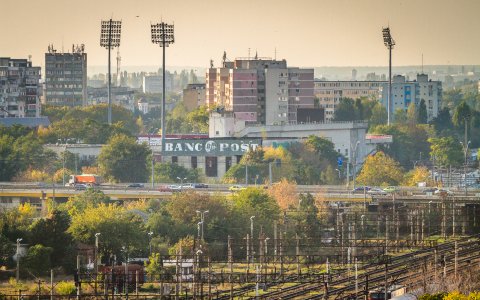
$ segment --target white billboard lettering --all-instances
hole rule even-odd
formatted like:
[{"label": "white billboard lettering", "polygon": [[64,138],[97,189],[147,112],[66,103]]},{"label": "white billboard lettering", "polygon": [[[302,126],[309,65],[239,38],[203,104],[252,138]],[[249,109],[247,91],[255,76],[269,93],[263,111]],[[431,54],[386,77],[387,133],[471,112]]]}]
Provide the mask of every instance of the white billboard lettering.
[{"label": "white billboard lettering", "polygon": [[220,143],[220,152],[222,152],[229,148],[230,145],[227,143]]},{"label": "white billboard lettering", "polygon": [[165,143],[165,151],[173,151],[173,144],[171,143]]},{"label": "white billboard lettering", "polygon": [[241,146],[242,153],[243,152],[245,152],[249,150],[249,144],[242,143]]},{"label": "white billboard lettering", "polygon": [[195,147],[195,151],[199,152],[202,151],[202,144],[200,143],[196,143],[194,149]]},{"label": "white billboard lettering", "polygon": [[235,151],[239,151],[240,146],[238,145],[240,144],[234,143],[232,144],[231,145],[231,150],[237,152]]},{"label": "white billboard lettering", "polygon": [[191,151],[193,152],[194,150],[194,144],[192,143],[185,143],[186,149],[186,150]]}]

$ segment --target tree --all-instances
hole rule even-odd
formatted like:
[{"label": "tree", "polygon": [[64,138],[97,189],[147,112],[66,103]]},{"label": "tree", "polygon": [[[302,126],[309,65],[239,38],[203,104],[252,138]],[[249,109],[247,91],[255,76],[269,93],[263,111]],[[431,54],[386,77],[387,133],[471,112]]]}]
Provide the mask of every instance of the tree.
[{"label": "tree", "polygon": [[275,200],[267,194],[265,190],[256,188],[248,188],[239,192],[233,196],[234,212],[237,213],[239,218],[241,218],[244,229],[248,229],[250,225],[249,220],[251,216],[255,216],[255,220],[256,228],[263,228],[265,232],[272,232],[273,225],[273,221],[278,219],[280,210]]},{"label": "tree", "polygon": [[100,248],[100,252],[109,257],[114,254],[120,255],[120,250],[122,246],[126,246],[130,251],[136,249],[145,248],[146,242],[146,234],[142,220],[139,216],[128,211],[121,207],[112,204],[108,205],[101,204],[97,207],[88,207],[81,213],[77,214],[72,217],[72,221],[68,231],[78,241],[89,244],[93,244],[95,240],[95,233],[101,233]]},{"label": "tree", "polygon": [[51,268],[51,255],[54,250],[50,247],[46,247],[40,244],[36,244],[28,249],[27,255],[22,259],[24,268],[25,268],[31,273],[36,276],[40,276],[48,274]]},{"label": "tree", "polygon": [[415,126],[417,122],[418,118],[418,112],[416,107],[415,102],[411,102],[408,107],[406,117],[407,115],[407,121],[410,126]]},{"label": "tree", "polygon": [[438,113],[437,117],[434,118],[431,122],[431,123],[434,127],[437,134],[438,135],[440,135],[444,133],[453,129],[453,125],[452,120],[449,109],[447,108],[442,108]]},{"label": "tree", "polygon": [[317,136],[311,135],[307,138],[306,143],[306,145],[312,147],[312,148],[320,157],[324,158],[329,162],[333,164],[335,164],[339,155],[339,154],[334,148],[334,143],[324,138],[319,137]]},{"label": "tree", "polygon": [[418,110],[418,114],[417,123],[422,124],[426,124],[428,121],[428,117],[426,104],[424,99],[421,99]]},{"label": "tree", "polygon": [[9,181],[21,170],[20,163],[20,159],[19,154],[15,151],[14,146],[14,138],[10,136],[6,135],[2,135],[0,138],[0,181]]},{"label": "tree", "polygon": [[71,265],[73,261],[73,256],[68,254],[73,254],[73,240],[71,236],[67,231],[70,225],[70,217],[66,212],[54,209],[46,218],[39,219],[32,224],[29,229],[29,236],[28,241],[32,244],[40,244],[52,248],[51,259],[55,266]]},{"label": "tree", "polygon": [[336,106],[334,116],[334,121],[351,121],[356,120],[355,109],[355,103],[353,99],[349,98],[341,98],[338,105]]},{"label": "tree", "polygon": [[276,201],[280,209],[285,210],[289,209],[291,207],[296,207],[298,204],[297,187],[295,183],[291,182],[284,178],[281,181],[270,186],[268,190],[268,194]]},{"label": "tree", "polygon": [[124,135],[117,135],[109,140],[108,144],[103,147],[98,158],[98,162],[102,175],[108,179],[115,182],[146,182],[148,177],[147,166],[147,157],[151,152],[149,148],[146,144],[137,144],[134,138],[131,138]]},{"label": "tree", "polygon": [[394,160],[384,153],[382,152],[378,152],[374,155],[368,156],[365,161],[361,171],[357,179],[360,184],[367,185],[377,186],[398,185],[402,181],[403,175],[403,171],[398,162]]},{"label": "tree", "polygon": [[369,125],[371,126],[375,126],[388,123],[387,122],[387,117],[388,119],[386,108],[379,102],[378,102],[372,107],[371,111],[371,115],[369,119]]},{"label": "tree", "polygon": [[166,163],[159,163],[155,165],[155,181],[158,182],[171,183],[180,181],[177,178],[186,178],[186,181],[191,182],[198,182],[200,177],[197,169],[188,169],[176,163],[164,162]]},{"label": "tree", "polygon": [[404,178],[403,185],[410,186],[417,186],[419,182],[424,182],[426,183],[430,181],[430,175],[429,171],[426,167],[422,166],[421,167],[417,167],[407,173]]},{"label": "tree", "polygon": [[84,192],[73,197],[68,200],[65,204],[61,205],[61,208],[68,211],[69,215],[73,217],[78,214],[80,214],[84,212],[86,208],[91,207],[95,208],[102,204],[107,204],[111,203],[110,197],[106,196],[102,191],[89,188]]},{"label": "tree", "polygon": [[11,265],[12,263],[12,257],[15,253],[14,245],[11,241],[1,234],[1,229],[0,232],[0,268],[3,266]]},{"label": "tree", "polygon": [[468,128],[469,122],[470,124],[473,119],[474,113],[468,104],[464,101],[462,101],[455,109],[452,117],[452,121],[455,126],[460,129],[464,127],[464,137],[466,140],[468,133]]},{"label": "tree", "polygon": [[301,194],[299,197],[299,204],[298,213],[296,217],[297,224],[296,227],[296,233],[303,237],[310,238],[316,238],[320,237],[320,230],[321,224],[318,218],[318,209],[315,204],[315,200],[313,196],[309,193],[305,194]]},{"label": "tree", "polygon": [[397,108],[394,113],[393,119],[395,123],[395,124],[399,124],[403,125],[406,124],[408,119],[407,114],[404,109],[400,108]]},{"label": "tree", "polygon": [[430,155],[435,157],[436,164],[446,167],[451,166],[461,166],[463,161],[463,157],[464,157],[462,149],[461,144],[452,137],[443,137],[439,138],[431,138],[427,140],[431,143],[431,148]]}]

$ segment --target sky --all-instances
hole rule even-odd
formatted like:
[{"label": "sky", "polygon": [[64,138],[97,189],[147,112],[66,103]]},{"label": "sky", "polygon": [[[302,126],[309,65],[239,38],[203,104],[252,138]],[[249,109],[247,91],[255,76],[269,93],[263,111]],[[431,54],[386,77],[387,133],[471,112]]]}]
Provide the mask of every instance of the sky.
[{"label": "sky", "polygon": [[[274,57],[287,60],[289,66],[309,67],[332,66],[388,66],[388,51],[383,44],[382,27],[389,26],[396,45],[393,51],[393,65],[421,65],[423,59],[425,65],[448,65],[479,64],[480,30],[480,0],[257,0],[232,1],[228,0],[51,0],[0,0],[1,19],[0,57],[27,58],[30,54],[34,65],[44,65],[44,55],[49,44],[53,44],[57,51],[71,51],[72,44],[85,44],[89,65],[107,65],[107,50],[99,46],[101,20],[122,20],[122,31],[120,51],[123,66],[161,66],[161,49],[150,41],[150,24],[162,21],[175,24],[175,43],[167,49],[167,66],[189,66],[208,67],[211,58],[217,67],[225,50],[230,60],[241,57],[254,56],[257,52],[259,57]],[[113,63],[117,51],[112,53]]]}]

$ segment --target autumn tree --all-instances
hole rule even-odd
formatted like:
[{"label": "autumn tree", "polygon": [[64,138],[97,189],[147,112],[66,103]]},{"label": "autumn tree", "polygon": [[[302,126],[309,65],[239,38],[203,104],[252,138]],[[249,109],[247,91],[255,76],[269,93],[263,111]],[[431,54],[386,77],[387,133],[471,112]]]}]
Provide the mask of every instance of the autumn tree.
[{"label": "autumn tree", "polygon": [[367,185],[377,186],[398,185],[402,181],[403,177],[403,171],[398,162],[394,160],[383,152],[378,152],[374,155],[368,156],[365,161],[361,171],[357,179],[360,184]]},{"label": "autumn tree", "polygon": [[280,209],[285,210],[294,207],[298,206],[298,202],[297,187],[295,183],[291,182],[284,178],[281,181],[270,186],[268,190],[268,194],[276,201]]},{"label": "autumn tree", "polygon": [[420,166],[413,169],[407,173],[406,173],[403,181],[403,185],[410,186],[416,186],[421,182],[429,183],[430,179],[430,174],[429,170],[425,167],[424,166]]}]

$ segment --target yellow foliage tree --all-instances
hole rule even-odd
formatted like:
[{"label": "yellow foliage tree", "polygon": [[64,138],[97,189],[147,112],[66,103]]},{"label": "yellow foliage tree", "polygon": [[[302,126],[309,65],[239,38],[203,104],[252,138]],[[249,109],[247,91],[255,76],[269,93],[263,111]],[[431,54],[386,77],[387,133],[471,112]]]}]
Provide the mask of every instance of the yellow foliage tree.
[{"label": "yellow foliage tree", "polygon": [[65,169],[65,174],[63,168],[60,169],[58,169],[53,176],[53,179],[55,183],[63,183],[63,178],[65,178],[65,183],[67,183],[69,179],[70,175],[74,174],[73,170]]},{"label": "yellow foliage tree", "polygon": [[83,166],[82,169],[82,174],[99,174],[99,168],[96,166]]},{"label": "yellow foliage tree", "polygon": [[291,207],[296,207],[298,204],[298,200],[297,187],[295,183],[291,182],[284,178],[280,182],[273,184],[268,190],[268,194],[273,198],[274,198],[281,210],[285,210]]},{"label": "yellow foliage tree", "polygon": [[449,293],[442,299],[447,300],[466,300],[469,298],[465,295],[464,295],[458,291],[454,291]]},{"label": "yellow foliage tree", "polygon": [[426,167],[422,166],[421,167],[417,167],[405,174],[404,180],[403,181],[403,185],[410,186],[416,186],[420,182],[424,182],[428,184],[426,185],[430,185],[431,183],[429,170]]},{"label": "yellow foliage tree", "polygon": [[357,178],[358,183],[365,185],[379,186],[396,185],[401,184],[403,177],[403,170],[400,166],[399,163],[384,153],[382,152],[377,152],[376,154],[368,157],[367,158],[359,175]]}]

